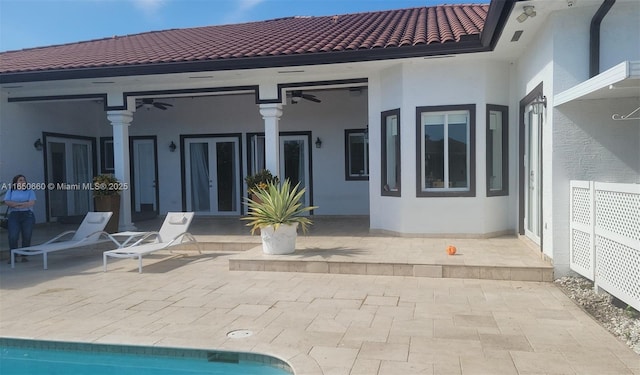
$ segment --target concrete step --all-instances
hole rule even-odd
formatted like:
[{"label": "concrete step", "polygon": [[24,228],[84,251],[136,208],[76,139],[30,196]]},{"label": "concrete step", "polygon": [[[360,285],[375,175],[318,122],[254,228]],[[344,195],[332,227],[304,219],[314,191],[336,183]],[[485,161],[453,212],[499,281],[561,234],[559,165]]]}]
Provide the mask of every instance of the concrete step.
[{"label": "concrete step", "polygon": [[492,266],[488,265],[421,263],[380,261],[371,262],[354,259],[349,261],[328,259],[322,260],[308,260],[280,255],[267,257],[261,254],[260,248],[255,256],[251,257],[250,253],[256,253],[255,248],[236,257],[232,256],[229,260],[229,270],[234,271],[261,271],[342,274],[395,276],[408,276],[419,277],[481,279],[521,281],[553,282],[553,269],[552,265],[544,266]]}]

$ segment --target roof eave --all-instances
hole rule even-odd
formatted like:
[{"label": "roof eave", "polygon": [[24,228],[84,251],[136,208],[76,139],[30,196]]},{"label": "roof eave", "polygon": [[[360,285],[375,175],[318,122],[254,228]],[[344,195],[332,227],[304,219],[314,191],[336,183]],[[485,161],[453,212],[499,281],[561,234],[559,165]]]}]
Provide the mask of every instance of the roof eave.
[{"label": "roof eave", "polygon": [[197,72],[292,67],[307,65],[318,65],[372,61],[407,58],[424,57],[443,55],[482,52],[489,49],[480,44],[479,37],[474,41],[451,42],[438,45],[417,46],[366,50],[359,50],[293,55],[251,57],[227,59],[128,65],[86,68],[4,73],[0,75],[0,84],[43,81],[131,76]]},{"label": "roof eave", "polygon": [[481,44],[486,47],[490,47],[493,50],[499,39],[511,13],[515,3],[522,0],[491,0],[484,28],[481,37]]}]

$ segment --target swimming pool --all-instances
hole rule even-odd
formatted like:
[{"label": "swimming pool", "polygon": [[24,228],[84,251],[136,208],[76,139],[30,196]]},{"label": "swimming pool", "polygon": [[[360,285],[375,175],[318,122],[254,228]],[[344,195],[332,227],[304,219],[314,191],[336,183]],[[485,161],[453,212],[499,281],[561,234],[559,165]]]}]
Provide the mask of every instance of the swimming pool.
[{"label": "swimming pool", "polygon": [[227,375],[232,374],[255,375],[290,375],[294,373],[285,362],[276,358],[257,354],[171,348],[130,346],[30,340],[6,338],[0,338],[0,374],[5,375],[32,374],[58,374],[71,375],[75,374],[112,375],[130,374],[141,375],[153,374],[192,375]]}]

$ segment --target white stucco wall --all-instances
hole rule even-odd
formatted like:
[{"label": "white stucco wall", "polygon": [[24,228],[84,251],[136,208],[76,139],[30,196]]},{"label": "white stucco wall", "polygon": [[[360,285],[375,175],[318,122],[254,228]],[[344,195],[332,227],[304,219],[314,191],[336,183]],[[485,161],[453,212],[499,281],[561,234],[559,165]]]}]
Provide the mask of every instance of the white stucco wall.
[{"label": "white stucco wall", "polygon": [[[628,113],[639,105],[635,99],[611,99],[571,102],[554,109],[553,96],[589,79],[589,59],[590,23],[600,4],[590,6],[566,9],[551,14],[523,55],[517,62],[517,100],[523,97],[542,81],[548,102],[543,131],[543,253],[553,259],[557,277],[569,273],[569,206],[568,193],[570,179],[590,179],[602,181],[629,182],[638,182],[640,128],[636,125],[611,121],[612,113]],[[638,30],[640,19],[640,2],[617,2],[602,21],[601,34],[600,72],[606,70],[622,61],[638,59],[640,46],[640,34]]]},{"label": "white stucco wall", "polygon": [[[370,122],[375,124],[372,141],[372,163],[380,164],[380,112],[400,108],[401,150],[401,197],[381,196],[379,170],[371,181],[371,229],[406,234],[481,236],[515,231],[515,222],[509,212],[511,197],[486,197],[485,143],[486,139],[485,126],[486,104],[509,105],[509,83],[509,64],[466,56],[453,58],[435,59],[417,59],[380,72],[379,76],[370,77],[370,92],[369,113]],[[416,197],[416,106],[474,104],[476,108],[475,159],[476,197]],[[510,142],[516,142],[515,133],[511,131]]]},{"label": "white stucco wall", "polygon": [[601,22],[601,28],[600,72],[603,72],[625,60],[634,61],[640,60],[640,1],[634,0],[618,0],[613,6]]},{"label": "white stucco wall", "polygon": [[[29,182],[36,184],[44,183],[45,177],[43,151],[36,150],[33,145],[37,138],[42,139],[42,132],[61,133],[82,136],[95,136],[100,130],[109,128],[101,104],[93,102],[72,102],[8,103],[4,99],[0,108],[0,183],[10,184],[14,174],[24,174]],[[46,221],[45,189],[35,189],[37,201],[34,210],[37,222]]]}]

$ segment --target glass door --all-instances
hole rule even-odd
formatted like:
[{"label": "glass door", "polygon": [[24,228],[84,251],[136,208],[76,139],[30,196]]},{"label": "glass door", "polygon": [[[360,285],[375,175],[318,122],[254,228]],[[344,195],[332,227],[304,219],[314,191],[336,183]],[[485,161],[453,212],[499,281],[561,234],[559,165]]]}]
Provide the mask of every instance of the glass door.
[{"label": "glass door", "polygon": [[199,214],[208,215],[238,215],[240,211],[240,193],[239,144],[238,138],[230,137],[214,137],[210,138],[191,138],[185,140],[186,201],[187,211],[193,211]]},{"label": "glass door", "polygon": [[46,138],[46,150],[47,182],[55,184],[56,189],[47,189],[47,197],[49,204],[49,209],[48,213],[49,219],[55,219],[67,217],[84,215],[93,208],[91,190],[87,187],[91,185],[94,173],[93,168],[93,143],[92,139],[56,137],[50,136]]},{"label": "glass door", "polygon": [[280,166],[281,180],[289,179],[292,187],[299,183],[299,189],[306,188],[307,190],[303,196],[303,206],[307,206],[311,205],[310,201],[309,186],[309,138],[305,135],[280,135]]},{"label": "glass door", "polygon": [[[292,186],[300,183],[299,189],[306,188],[307,190],[303,197],[303,204],[306,206],[311,205],[311,195],[309,190],[311,185],[310,176],[310,153],[309,142],[310,136],[306,134],[282,134],[279,136],[280,146],[280,162],[279,167],[280,171],[278,176],[281,182],[288,178]],[[261,134],[250,135],[248,140],[249,146],[248,145],[249,174],[254,174],[265,169],[265,137]]]},{"label": "glass door", "polygon": [[133,180],[133,207],[135,213],[158,213],[157,175],[157,171],[156,142],[155,138],[131,138],[131,149]]},{"label": "glass door", "polygon": [[541,228],[541,201],[542,193],[541,164],[542,148],[541,137],[542,115],[534,113],[530,105],[525,112],[525,153],[524,157],[525,179],[525,202],[524,223],[525,235],[540,246]]}]

